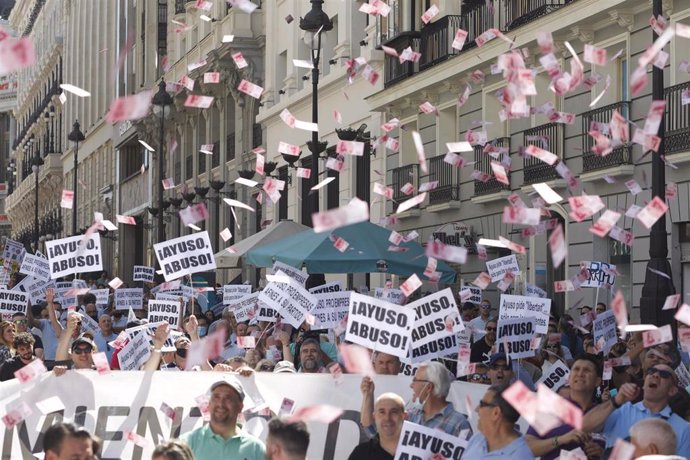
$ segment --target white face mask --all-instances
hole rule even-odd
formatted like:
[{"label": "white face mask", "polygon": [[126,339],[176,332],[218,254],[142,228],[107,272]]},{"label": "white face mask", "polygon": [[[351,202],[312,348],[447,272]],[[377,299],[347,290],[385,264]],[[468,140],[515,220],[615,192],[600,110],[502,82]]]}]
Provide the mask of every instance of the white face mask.
[{"label": "white face mask", "polygon": [[[413,399],[408,402],[406,406],[406,411],[414,410],[415,411],[422,411],[427,398],[423,400],[421,400],[417,397],[413,396]],[[429,383],[427,382],[420,393],[420,396],[426,388],[426,387]]]}]

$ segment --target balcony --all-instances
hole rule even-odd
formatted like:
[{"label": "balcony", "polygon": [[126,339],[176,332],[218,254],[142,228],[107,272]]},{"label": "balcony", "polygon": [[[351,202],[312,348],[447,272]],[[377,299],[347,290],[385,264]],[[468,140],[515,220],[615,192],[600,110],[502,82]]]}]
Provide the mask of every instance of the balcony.
[{"label": "balcony", "polygon": [[460,170],[452,165],[443,161],[445,156],[444,154],[428,159],[429,181],[439,181],[438,187],[429,192],[429,205],[435,205],[460,200]]},{"label": "balcony", "polygon": [[186,0],[175,0],[175,13],[176,15],[185,14],[185,8]]},{"label": "balcony", "polygon": [[[415,74],[419,68],[419,63],[409,61],[405,61],[401,64],[398,58],[393,56],[385,55],[384,76],[384,87],[388,87],[405,79]],[[420,51],[421,33],[417,31],[400,32],[397,36],[396,36],[384,43],[384,45],[393,48],[400,54],[406,47],[411,47],[413,51]]]},{"label": "balcony", "polygon": [[687,151],[690,151],[690,105],[682,105],[682,93],[685,91],[690,91],[690,82],[686,82],[671,87],[665,88],[666,109],[665,118],[665,134],[664,145],[666,154],[670,154]]},{"label": "balcony", "polygon": [[463,27],[462,16],[449,15],[429,24],[422,29],[421,36],[421,46],[420,51],[422,54],[419,65],[420,71],[444,61],[451,57],[460,53],[460,51],[452,47],[456,30]]},{"label": "balcony", "polygon": [[[559,158],[563,159],[563,125],[556,123],[549,123],[523,131],[523,145],[527,146],[531,144],[542,148],[556,154]],[[553,166],[549,165],[537,158],[532,156],[524,156],[524,184],[527,185],[554,180],[560,178]]]},{"label": "balcony", "polygon": [[[510,191],[510,186],[502,183],[498,182],[494,176],[490,165],[492,157],[484,152],[484,146],[477,145],[474,148],[475,169],[479,170],[492,176],[486,183],[478,180],[474,180],[474,191],[475,195],[487,195],[504,191]],[[493,140],[491,144],[498,148],[507,148],[510,153],[510,137],[504,137]],[[508,172],[508,177],[510,180],[510,172]]]},{"label": "balcony", "polygon": [[419,184],[419,175],[418,164],[410,164],[408,165],[402,166],[391,170],[392,178],[391,186],[393,189],[393,199],[397,201],[404,200],[410,198],[399,190],[407,183],[411,183],[416,189]]},{"label": "balcony", "polygon": [[135,210],[150,202],[149,183],[147,175],[138,174],[134,174],[124,180],[120,185],[120,195],[119,199],[120,205],[120,209],[124,214]]},{"label": "balcony", "polygon": [[617,147],[609,154],[605,156],[601,156],[591,152],[594,145],[594,139],[588,135],[590,128],[591,122],[609,123],[615,110],[628,119],[630,102],[623,101],[586,112],[582,114],[582,130],[583,172],[588,172],[617,167],[623,165],[628,165],[632,164],[632,148],[630,145]]},{"label": "balcony", "polygon": [[501,21],[504,31],[509,31],[524,25],[576,1],[577,0],[507,0],[500,3]]}]

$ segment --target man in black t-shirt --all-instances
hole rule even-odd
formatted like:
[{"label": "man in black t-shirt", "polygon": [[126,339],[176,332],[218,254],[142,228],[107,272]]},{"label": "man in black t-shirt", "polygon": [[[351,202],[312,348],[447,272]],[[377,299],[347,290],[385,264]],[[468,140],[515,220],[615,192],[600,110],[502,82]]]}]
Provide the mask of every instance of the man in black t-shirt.
[{"label": "man in black t-shirt", "polygon": [[35,342],[33,348],[33,352],[36,357],[43,360],[43,344],[41,338],[29,330],[29,322],[25,314],[20,312],[18,312],[12,315],[12,322],[14,323],[15,327],[17,333],[29,332],[33,337]]},{"label": "man in black t-shirt", "polygon": [[474,342],[471,347],[470,362],[474,363],[483,362],[488,362],[492,353],[491,351],[496,341],[497,321],[495,318],[491,318],[486,322],[485,331],[485,335],[480,339]]},{"label": "man in black t-shirt", "polygon": [[348,460],[393,460],[401,433],[403,423],[406,417],[405,406],[404,400],[398,395],[394,393],[385,393],[377,398],[374,408],[373,416],[377,430],[377,435],[373,438],[358,445],[350,455]]},{"label": "man in black t-shirt", "polygon": [[16,355],[12,358],[7,360],[0,368],[0,381],[7,381],[15,378],[14,373],[36,359],[39,359],[34,356],[34,346],[35,342],[32,334],[26,332],[17,334],[14,338],[13,346],[16,351]]}]

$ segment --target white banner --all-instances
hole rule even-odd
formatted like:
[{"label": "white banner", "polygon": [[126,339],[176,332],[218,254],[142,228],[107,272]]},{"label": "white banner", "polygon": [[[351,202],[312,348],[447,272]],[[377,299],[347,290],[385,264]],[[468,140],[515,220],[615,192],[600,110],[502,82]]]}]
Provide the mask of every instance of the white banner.
[{"label": "white banner", "polygon": [[170,324],[172,329],[178,329],[180,325],[179,323],[180,313],[180,302],[160,300],[148,300],[148,319],[149,323],[154,323],[166,321]]},{"label": "white banner", "polygon": [[[436,458],[460,460],[468,443],[466,435],[454,436],[446,433],[438,429],[429,428],[406,421],[404,421],[396,451],[395,460],[407,460]],[[437,453],[440,457],[433,457]]]},{"label": "white banner", "polygon": [[617,341],[617,324],[613,310],[609,310],[597,315],[593,322],[593,336],[594,344],[602,349],[607,354],[611,348]]},{"label": "white banner", "polygon": [[415,311],[415,320],[411,334],[412,340],[410,352],[411,363],[417,363],[458,352],[457,333],[465,328],[461,318],[451,289],[447,288],[439,292],[432,294],[405,306]]},{"label": "white banner", "polygon": [[154,282],[155,268],[153,267],[134,265],[133,270],[133,281],[141,281],[150,283]]},{"label": "white banner", "polygon": [[[41,451],[36,441],[50,425],[63,419],[71,420],[103,439],[102,458],[118,458],[135,460],[150,459],[155,445],[161,441],[177,437],[203,425],[203,421],[195,398],[205,393],[222,375],[215,372],[140,372],[117,371],[101,376],[95,371],[81,371],[70,371],[58,378],[52,372],[41,375],[33,382],[22,385],[16,380],[0,383],[0,413],[5,414],[11,405],[23,400],[31,409],[33,413],[11,430],[0,424],[0,456],[8,459],[25,450],[28,457]],[[251,398],[265,401],[274,416],[279,412],[284,398],[294,400],[296,409],[318,404],[328,404],[345,409],[343,416],[329,425],[317,422],[309,422],[310,441],[307,459],[346,460],[355,446],[366,439],[359,426],[361,399],[360,386],[362,375],[343,374],[341,384],[335,385],[330,374],[278,374],[258,372],[249,378],[238,377],[246,390],[245,409],[257,404]],[[459,412],[466,413],[466,397],[476,404],[489,386],[456,381],[452,385],[448,398]],[[387,392],[397,393],[406,401],[411,398],[410,376],[378,376],[374,377],[377,395]],[[247,412],[245,429],[265,440],[268,418]],[[42,414],[35,403],[57,396],[64,406],[64,411]],[[142,448],[127,440],[126,432],[136,432],[149,442]],[[177,412],[174,423],[160,408],[164,402]],[[477,416],[469,419],[476,433]],[[527,431],[521,418],[522,432]]]},{"label": "white banner", "polygon": [[550,313],[551,303],[551,299],[503,294],[500,298],[499,313],[499,320],[502,319],[527,317],[531,317],[535,318],[535,333],[548,334],[548,321]]},{"label": "white banner", "polygon": [[570,370],[566,363],[560,360],[557,360],[543,373],[541,378],[536,384],[542,383],[551,390],[555,392],[561,387],[567,383],[569,378]]},{"label": "white banner", "polygon": [[216,269],[216,265],[212,246],[209,239],[208,232],[204,231],[184,236],[163,242],[154,244],[154,248],[156,256],[162,270],[165,281],[170,281],[189,274]]},{"label": "white banner", "polygon": [[598,288],[611,286],[615,286],[616,276],[615,274],[616,270],[616,266],[605,262],[597,261],[585,261],[586,266],[589,275],[589,279],[584,281],[581,285],[583,287],[593,287]]},{"label": "white banner", "polygon": [[375,288],[374,297],[397,305],[401,305],[405,299],[404,293],[400,289],[388,288]]},{"label": "white banner", "polygon": [[96,305],[101,305],[103,306],[108,305],[109,300],[110,290],[107,288],[103,289],[92,289],[90,292],[96,296]]},{"label": "white banner", "polygon": [[138,310],[143,309],[143,288],[121,288],[116,290],[115,291],[115,306],[116,310],[129,310],[130,306],[134,310]]},{"label": "white banner", "polygon": [[12,291],[0,288],[0,313],[4,320],[11,320],[12,315],[19,312],[26,314],[27,313],[28,299],[28,294],[16,291]]},{"label": "white banner", "polygon": [[406,359],[411,342],[411,330],[414,323],[415,312],[408,308],[395,305],[391,303],[353,292],[350,297],[350,301],[346,335],[345,339],[376,351],[380,351]]},{"label": "white banner", "polygon": [[535,323],[535,319],[530,316],[525,318],[503,319],[499,319],[497,327],[497,339],[496,343],[499,345],[498,350],[509,355],[511,359],[516,359],[534,356],[535,353],[531,345],[536,332]]},{"label": "white banner", "polygon": [[279,271],[285,272],[284,274],[296,281],[301,285],[304,286],[309,275],[301,270],[291,266],[279,261],[275,261],[272,269],[272,273],[277,275]]},{"label": "white banner", "polygon": [[310,293],[315,294],[331,293],[342,292],[344,288],[341,281],[337,281],[329,283],[323,285],[311,288],[309,290]]},{"label": "white banner", "polygon": [[50,280],[51,271],[50,270],[50,265],[47,259],[27,253],[24,256],[19,272],[28,276],[45,281]]},{"label": "white banner", "polygon": [[486,261],[486,265],[488,273],[492,277],[492,282],[496,282],[502,280],[507,272],[511,272],[515,275],[519,275],[521,273],[516,256],[513,253],[512,255],[504,257]]},{"label": "white banner", "polygon": [[50,266],[51,278],[56,279],[71,274],[99,271],[103,269],[102,262],[100,240],[100,233],[94,232],[87,241],[84,235],[79,235],[62,239],[49,241],[45,242],[46,249]]},{"label": "white banner", "polygon": [[343,292],[333,292],[314,294],[317,299],[317,304],[310,312],[316,319],[314,329],[334,329],[347,314],[349,307],[349,302],[351,291],[345,291]]},{"label": "white banner", "polygon": [[223,305],[229,305],[235,301],[243,298],[250,294],[252,290],[252,286],[250,285],[240,284],[242,285],[223,285]]}]

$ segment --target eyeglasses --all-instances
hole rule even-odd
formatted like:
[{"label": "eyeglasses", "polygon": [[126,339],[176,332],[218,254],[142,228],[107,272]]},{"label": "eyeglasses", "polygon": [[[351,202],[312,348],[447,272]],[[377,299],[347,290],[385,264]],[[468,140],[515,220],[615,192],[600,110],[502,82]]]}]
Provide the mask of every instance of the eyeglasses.
[{"label": "eyeglasses", "polygon": [[24,319],[20,319],[22,320],[14,320],[14,324],[19,325],[24,325],[28,324],[28,320]]},{"label": "eyeglasses", "polygon": [[429,380],[421,379],[417,379],[413,378],[412,383],[430,383],[430,381]]},{"label": "eyeglasses", "polygon": [[85,354],[89,354],[92,352],[92,348],[90,347],[77,347],[72,350],[73,353],[78,355]]},{"label": "eyeglasses", "polygon": [[485,400],[481,400],[480,399],[478,408],[495,407],[496,407],[496,404],[487,402],[483,401]]},{"label": "eyeglasses", "polygon": [[493,364],[495,365],[491,365],[491,369],[494,370],[500,370],[507,371],[512,369],[511,366],[510,366],[506,364],[501,365],[499,364]]},{"label": "eyeglasses", "polygon": [[653,375],[658,374],[661,378],[665,379],[669,379],[673,378],[674,373],[671,372],[666,370],[660,369],[653,367],[652,367],[647,370],[647,375]]}]

